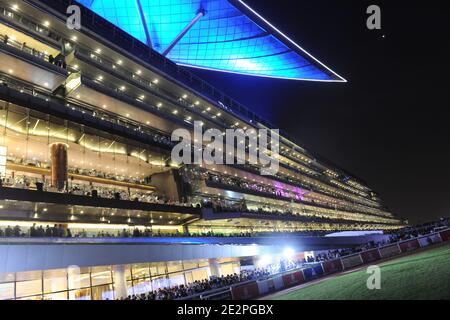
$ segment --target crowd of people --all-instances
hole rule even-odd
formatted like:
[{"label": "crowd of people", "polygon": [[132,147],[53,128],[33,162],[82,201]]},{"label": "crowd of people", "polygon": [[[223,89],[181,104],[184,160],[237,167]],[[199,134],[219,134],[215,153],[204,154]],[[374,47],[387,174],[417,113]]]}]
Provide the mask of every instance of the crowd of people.
[{"label": "crowd of people", "polygon": [[309,216],[295,212],[290,208],[285,208],[282,210],[278,209],[274,209],[268,205],[259,206],[257,209],[252,209],[247,207],[245,199],[233,203],[229,201],[223,201],[223,200],[214,198],[213,200],[203,202],[202,205],[203,208],[211,208],[215,212],[223,213],[232,212],[236,212],[254,214],[284,216],[296,217],[301,218],[302,221],[307,222],[311,222],[319,220],[327,220],[332,221],[329,216],[321,215],[317,214],[313,216]]},{"label": "crowd of people", "polygon": [[240,188],[251,190],[258,192],[274,195],[275,196],[287,198],[295,200],[303,200],[302,196],[291,191],[284,190],[280,188],[276,188],[272,186],[262,184],[255,181],[248,180],[243,180],[239,178],[225,175],[214,174],[210,172],[201,173],[203,179],[212,182],[234,186]]},{"label": "crowd of people", "polygon": [[[210,183],[225,184],[237,188],[250,190],[256,192],[263,193],[269,196],[286,199],[292,202],[298,202],[335,210],[340,209],[350,214],[356,213],[357,216],[360,213],[351,206],[341,203],[330,202],[322,198],[314,198],[306,196],[310,191],[314,189],[312,186],[300,188],[296,188],[294,192],[282,184],[278,188],[272,185],[259,182],[254,179],[236,176],[215,172],[210,172],[200,168],[184,168],[183,177],[186,182],[190,184],[197,179],[203,180]],[[211,201],[210,207],[216,212],[242,212],[281,215],[297,215],[291,208],[285,208],[274,210],[268,206],[265,208],[258,208],[258,210],[250,210],[242,205],[238,202],[232,203],[228,201],[222,201],[216,199]],[[315,214],[313,215],[318,218],[324,218],[326,217]],[[367,209],[367,213],[373,213],[373,210]],[[321,190],[322,194],[325,191]]]},{"label": "crowd of people", "polygon": [[[29,47],[27,43],[25,42],[20,42],[16,40],[13,36],[4,35],[0,34],[0,38],[3,43],[4,44],[9,45],[18,49],[24,52],[26,52],[32,55],[41,59],[46,60],[55,65],[55,61],[51,62],[49,61],[49,56],[47,56],[44,52],[34,49],[36,48]],[[64,64],[64,69],[68,66]],[[60,67],[63,67],[62,61]],[[54,61],[56,59],[51,56],[50,57],[52,57]]]},{"label": "crowd of people", "polygon": [[0,237],[47,237],[64,238],[68,238],[72,237],[71,229],[67,228],[64,228],[62,224],[55,224],[51,227],[52,226],[48,225],[44,228],[42,225],[38,226],[34,223],[29,229],[24,232],[19,225],[13,226],[6,226],[4,230],[0,227]]},{"label": "crowd of people", "polygon": [[268,276],[272,273],[267,269],[256,269],[249,271],[241,271],[239,275],[236,273],[229,275],[217,277],[213,277],[199,281],[195,281],[189,284],[170,287],[166,287],[146,293],[138,295],[130,295],[125,298],[120,299],[123,300],[174,300],[193,296],[216,289],[227,287],[244,282],[263,278]]},{"label": "crowd of people", "polygon": [[[228,234],[217,232],[179,232],[178,230],[174,232],[163,232],[159,229],[153,230],[150,228],[131,228],[114,231],[114,230],[109,231],[105,230],[95,231],[89,231],[85,229],[77,230],[72,230],[66,227],[62,224],[55,224],[54,226],[46,225],[47,226],[34,224],[28,228],[17,225],[13,226],[8,225],[4,228],[0,228],[0,237],[13,238],[11,237],[22,238],[28,237],[37,238],[131,238],[174,237],[217,237],[221,238],[230,237],[253,237],[258,235],[258,233],[244,232],[226,233]],[[284,233],[278,233],[281,235]]]},{"label": "crowd of people", "polygon": [[[309,256],[302,261],[304,263],[308,263],[321,262],[335,259],[360,252],[394,243],[419,237],[423,237],[436,232],[436,230],[450,228],[450,219],[446,218],[439,221],[424,224],[413,227],[407,227],[400,230],[394,231],[389,235],[389,239],[381,241],[372,241],[355,247],[330,250],[326,252],[317,254],[314,256]],[[433,240],[429,237],[428,241],[432,243]]]},{"label": "crowd of people", "polygon": [[450,219],[444,219],[439,222],[432,223],[414,228],[406,228],[398,233],[394,234],[386,241],[376,242],[372,242],[353,248],[347,248],[332,250],[308,257],[300,261],[288,261],[284,259],[280,259],[279,263],[275,263],[260,269],[256,269],[251,271],[241,271],[241,274],[236,274],[219,277],[213,277],[200,281],[196,281],[189,284],[162,288],[147,293],[131,295],[120,300],[169,300],[180,299],[190,297],[216,289],[231,286],[245,281],[262,279],[276,273],[304,267],[308,263],[314,263],[337,259],[341,257],[401,240],[405,240],[412,237],[423,236],[432,233],[439,227],[450,227]]},{"label": "crowd of people", "polygon": [[32,177],[22,174],[17,174],[14,172],[5,177],[0,179],[0,186],[10,187],[22,189],[37,189],[42,188],[43,191],[54,192],[61,192],[76,195],[80,195],[97,197],[110,199],[136,201],[157,204],[162,204],[189,207],[193,207],[192,203],[176,201],[168,197],[164,194],[159,194],[155,192],[139,190],[140,189],[106,187],[103,185],[94,185],[93,183],[85,184],[75,182],[72,180],[69,181],[66,188],[60,191],[50,186],[49,182],[45,175],[40,178]]},{"label": "crowd of people", "polygon": [[[35,222],[31,227],[27,228],[18,225],[12,226],[9,225],[4,228],[0,228],[0,237],[66,238],[140,238],[163,237],[217,237],[221,238],[230,237],[244,237],[307,236],[321,236],[327,233],[323,231],[295,231],[289,232],[276,230],[269,232],[263,232],[252,230],[239,231],[231,233],[226,233],[210,231],[198,232],[180,232],[177,230],[173,232],[164,232],[160,229],[144,228],[124,228],[121,230],[102,230],[88,231],[84,229],[74,231],[62,224],[46,225],[37,225]],[[422,225],[413,228],[409,227],[389,233],[389,240],[378,242],[371,242],[357,247],[332,250],[325,254],[321,254],[304,262],[318,262],[336,258],[392,243],[429,234],[433,232],[438,228],[450,227],[450,219],[443,219],[440,221]]]}]

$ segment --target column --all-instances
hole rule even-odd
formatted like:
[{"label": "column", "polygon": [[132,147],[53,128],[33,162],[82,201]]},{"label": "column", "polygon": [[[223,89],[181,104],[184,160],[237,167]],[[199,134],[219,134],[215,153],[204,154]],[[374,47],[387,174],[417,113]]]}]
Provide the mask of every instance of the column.
[{"label": "column", "polygon": [[209,259],[210,272],[211,276],[213,276],[220,277],[221,275],[220,269],[220,265],[217,259]]},{"label": "column", "polygon": [[113,267],[113,271],[114,291],[114,295],[115,299],[127,298],[128,294],[127,287],[125,270],[125,266],[123,265],[116,265],[114,266]]},{"label": "column", "polygon": [[51,167],[51,185],[59,190],[63,190],[68,178],[68,158],[67,153],[68,145],[64,143],[50,143]]}]

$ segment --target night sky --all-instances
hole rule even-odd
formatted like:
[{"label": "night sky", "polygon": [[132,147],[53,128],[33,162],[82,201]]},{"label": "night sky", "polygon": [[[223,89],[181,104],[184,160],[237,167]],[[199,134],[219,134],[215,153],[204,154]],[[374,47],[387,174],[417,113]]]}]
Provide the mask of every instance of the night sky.
[{"label": "night sky", "polygon": [[[444,216],[450,216],[450,156],[449,145],[450,119],[445,110],[449,108],[450,92],[449,69],[450,11],[444,9],[444,1],[421,2],[422,6],[410,1],[398,1],[278,0],[274,1],[246,0],[248,4],[321,61],[348,80],[346,84],[308,82],[259,78],[196,70],[200,76],[289,133],[304,147],[328,159],[366,181],[381,197],[393,212],[408,219],[411,224],[435,220]],[[366,29],[366,8],[372,4],[380,5],[382,12],[382,30],[373,31]]]}]

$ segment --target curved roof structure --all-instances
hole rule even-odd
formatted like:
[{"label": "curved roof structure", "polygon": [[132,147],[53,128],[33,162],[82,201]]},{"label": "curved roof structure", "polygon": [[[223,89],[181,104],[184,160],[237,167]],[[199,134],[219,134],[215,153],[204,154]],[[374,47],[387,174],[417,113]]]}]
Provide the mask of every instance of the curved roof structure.
[{"label": "curved roof structure", "polygon": [[343,78],[327,67],[273,26],[241,0],[126,0],[77,0],[83,5],[180,65],[249,75],[301,80],[346,82]]}]

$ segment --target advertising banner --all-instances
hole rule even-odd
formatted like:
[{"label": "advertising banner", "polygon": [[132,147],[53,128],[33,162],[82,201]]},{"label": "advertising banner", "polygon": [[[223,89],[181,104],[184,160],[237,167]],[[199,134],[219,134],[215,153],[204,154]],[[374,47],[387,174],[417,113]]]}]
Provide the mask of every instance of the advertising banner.
[{"label": "advertising banner", "polygon": [[385,247],[379,248],[380,252],[382,258],[388,258],[400,254],[400,250],[397,244],[393,244]]},{"label": "advertising banner", "polygon": [[317,276],[322,276],[324,273],[324,271],[321,264],[318,265],[313,267],[314,274]]},{"label": "advertising banner", "polygon": [[440,235],[443,241],[446,241],[450,239],[450,229],[446,230],[445,230],[441,232],[440,231]]},{"label": "advertising banner", "polygon": [[267,279],[269,280],[265,280],[259,281],[257,282],[259,294],[262,295],[266,294],[270,292],[274,292],[275,290],[275,285],[274,287],[273,279]]},{"label": "advertising banner", "polygon": [[311,280],[314,276],[313,268],[302,269],[305,279],[306,280]]},{"label": "advertising banner", "polygon": [[296,272],[284,275],[283,275],[282,279],[283,278],[284,285],[286,288],[289,287],[302,283],[305,281],[302,271],[298,271]]},{"label": "advertising banner", "polygon": [[342,263],[344,267],[344,269],[349,269],[362,264],[363,262],[360,255],[358,253],[357,255],[353,255],[346,257],[342,258]]},{"label": "advertising banner", "polygon": [[419,242],[417,239],[413,239],[408,241],[399,243],[400,248],[402,252],[405,252],[418,249],[420,246]]},{"label": "advertising banner", "polygon": [[364,263],[369,263],[381,259],[381,256],[377,248],[372,250],[370,250],[363,252],[360,253]]},{"label": "advertising banner", "polygon": [[325,274],[329,274],[341,271],[343,270],[341,260],[339,259],[336,260],[328,261],[322,263],[322,266]]},{"label": "advertising banner", "polygon": [[237,286],[232,288],[232,294],[233,300],[246,300],[255,298],[259,296],[259,290],[258,285],[256,281],[240,286]]},{"label": "advertising banner", "polygon": [[429,235],[419,238],[418,240],[420,244],[421,247],[425,247],[433,244],[442,242],[442,240],[438,233],[436,233],[434,234]]},{"label": "advertising banner", "polygon": [[285,286],[282,275],[278,275],[274,277],[273,280],[275,290],[279,290],[284,288]]}]

